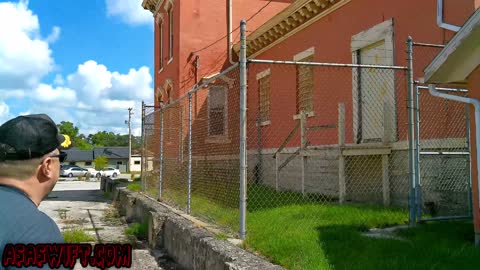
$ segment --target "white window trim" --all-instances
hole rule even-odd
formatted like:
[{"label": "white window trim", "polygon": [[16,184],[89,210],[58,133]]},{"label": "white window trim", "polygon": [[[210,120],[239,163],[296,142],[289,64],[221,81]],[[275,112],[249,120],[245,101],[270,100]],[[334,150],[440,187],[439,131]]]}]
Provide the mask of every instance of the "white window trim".
[{"label": "white window trim", "polygon": [[159,102],[163,102],[163,100],[160,100],[158,100],[160,96],[161,98],[162,96],[162,99],[163,99],[163,88],[160,86],[158,87],[157,88],[157,89],[155,93],[155,100],[159,101]]},{"label": "white window trim", "polygon": [[223,88],[224,93],[225,97],[225,101],[224,124],[224,134],[220,135],[211,135],[210,132],[210,90],[209,88],[208,99],[207,117],[208,137],[206,141],[206,142],[210,142],[214,141],[218,143],[225,143],[228,139],[228,88],[224,86],[213,86],[210,88],[216,88],[214,87]]},{"label": "white window trim", "polygon": [[[307,49],[295,55],[294,54],[293,60],[296,61],[300,61],[300,60],[310,56],[313,56],[315,53],[315,47],[311,47]],[[313,111],[309,112],[305,112],[307,117],[314,117],[315,115]],[[298,120],[301,119],[301,114],[294,114],[293,117],[294,120]],[[297,98],[296,96],[295,98]]]},{"label": "white window trim", "polygon": [[257,121],[256,125],[257,127],[260,126],[267,126],[271,124],[271,120],[266,120],[268,121],[263,121],[259,123]]},{"label": "white window trim", "polygon": [[[393,19],[390,19],[352,36],[351,41],[351,45],[352,63],[358,64],[357,55],[360,50],[381,41],[385,41],[385,50],[392,53],[391,58],[386,57],[387,61],[384,65],[394,65],[395,61],[394,36],[394,23]],[[352,73],[352,95],[353,123],[352,128],[353,126],[354,143],[358,142],[358,127],[359,123],[358,108],[358,93],[357,91],[358,87],[355,78],[358,77],[357,70],[353,68]],[[384,110],[384,113],[392,112],[387,115],[384,115],[384,121],[390,122],[391,121],[395,122],[397,115],[397,107],[394,99],[392,104],[384,104],[391,108],[390,110]],[[390,125],[388,130],[384,130],[384,138],[381,139],[385,142],[393,142],[397,135],[397,129],[396,125],[392,126]]]},{"label": "white window trim", "polygon": [[269,68],[267,69],[266,69],[261,72],[257,73],[256,78],[257,81],[271,74],[271,69]]},{"label": "white window trim", "polygon": [[296,61],[300,61],[300,60],[310,56],[314,55],[315,51],[315,47],[311,47],[307,49],[295,55],[294,54],[293,60]]},{"label": "white window trim", "polygon": [[173,80],[171,79],[166,79],[162,90],[163,94],[163,95],[167,94],[167,90],[170,89],[170,92],[168,96],[169,99],[167,103],[169,103],[173,101],[173,95],[174,89]]},{"label": "white window trim", "polygon": [[174,2],[174,0],[169,0],[165,3],[164,8],[164,9],[167,13],[169,9],[172,8],[173,8]]}]

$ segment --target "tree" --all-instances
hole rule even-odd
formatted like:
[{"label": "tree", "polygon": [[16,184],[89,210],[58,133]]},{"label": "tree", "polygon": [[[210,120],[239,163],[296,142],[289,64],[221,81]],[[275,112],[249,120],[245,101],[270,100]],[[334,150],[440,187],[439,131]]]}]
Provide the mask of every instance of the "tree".
[{"label": "tree", "polygon": [[73,144],[74,144],[77,138],[79,131],[78,127],[76,127],[73,123],[66,121],[62,121],[61,123],[57,125],[61,134],[64,134],[69,136]]},{"label": "tree", "polygon": [[95,166],[95,170],[101,170],[105,168],[108,164],[108,158],[104,156],[99,156],[95,158],[93,162],[94,162]]},{"label": "tree", "polygon": [[82,139],[77,139],[77,142],[76,140],[75,145],[78,149],[83,150],[92,150],[93,148],[93,146],[89,144],[86,140]]}]

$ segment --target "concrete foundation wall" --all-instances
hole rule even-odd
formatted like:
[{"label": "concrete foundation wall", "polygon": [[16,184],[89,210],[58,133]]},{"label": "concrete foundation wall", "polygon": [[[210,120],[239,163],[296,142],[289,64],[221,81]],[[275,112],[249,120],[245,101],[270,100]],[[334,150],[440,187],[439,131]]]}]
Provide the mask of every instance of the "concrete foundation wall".
[{"label": "concrete foundation wall", "polygon": [[281,270],[284,268],[272,264],[226,241],[216,239],[213,233],[209,232],[201,226],[199,221],[184,217],[174,211],[170,208],[143,195],[123,188],[116,188],[114,196],[115,204],[121,214],[125,216],[128,222],[147,222],[149,232],[148,239],[150,247],[154,249],[163,249],[184,269],[207,270],[231,270],[250,269]]},{"label": "concrete foundation wall", "polygon": [[[467,156],[427,156],[421,155],[422,206],[424,213],[431,215],[468,215],[468,196],[469,162]],[[352,202],[383,204],[383,171],[381,155],[345,156],[346,202]],[[298,155],[285,166],[280,172],[277,184],[276,177],[276,161],[270,153],[261,155],[250,153],[248,157],[249,183],[258,183],[274,188],[278,187],[279,191],[302,192],[302,158]],[[339,150],[333,149],[316,150],[307,157],[304,187],[306,193],[313,193],[338,199],[339,193]],[[393,150],[388,156],[388,188],[391,206],[402,207],[408,207],[409,187],[409,173],[408,150]],[[291,154],[280,154],[277,164],[282,164]],[[258,164],[261,157],[261,166]]]}]

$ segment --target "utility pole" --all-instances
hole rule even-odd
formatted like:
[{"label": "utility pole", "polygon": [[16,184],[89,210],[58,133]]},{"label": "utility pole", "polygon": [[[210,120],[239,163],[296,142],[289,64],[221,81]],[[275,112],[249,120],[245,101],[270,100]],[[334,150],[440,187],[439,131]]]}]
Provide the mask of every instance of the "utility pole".
[{"label": "utility pole", "polygon": [[129,137],[129,154],[128,169],[130,172],[131,160],[131,155],[132,151],[131,146],[131,115],[133,114],[132,112],[132,108],[128,108],[129,113],[128,117],[128,121]]}]

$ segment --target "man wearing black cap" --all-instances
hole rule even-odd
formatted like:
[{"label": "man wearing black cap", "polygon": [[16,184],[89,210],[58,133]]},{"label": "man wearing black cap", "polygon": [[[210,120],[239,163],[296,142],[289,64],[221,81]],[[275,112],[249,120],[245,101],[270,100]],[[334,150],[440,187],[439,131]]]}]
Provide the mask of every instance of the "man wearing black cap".
[{"label": "man wearing black cap", "polygon": [[[12,119],[0,126],[0,258],[7,243],[15,243],[31,244],[40,243],[63,243],[63,238],[58,227],[52,219],[37,209],[41,202],[53,189],[59,177],[60,163],[66,158],[66,154],[59,150],[61,146],[68,147],[70,140],[68,136],[59,134],[57,126],[46,114],[20,116]],[[2,269],[1,260],[0,269]]]}]

